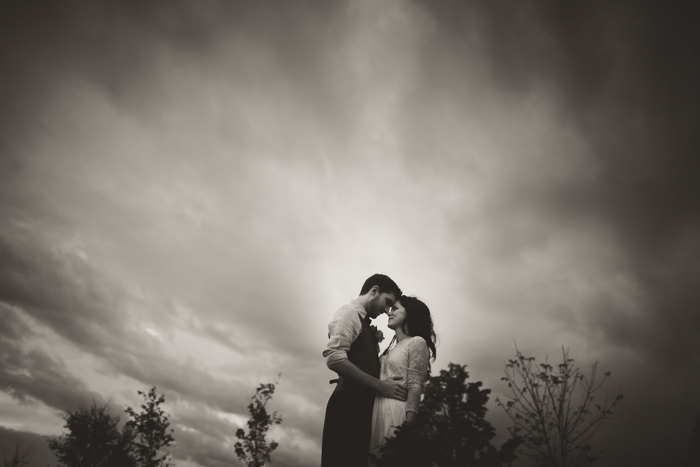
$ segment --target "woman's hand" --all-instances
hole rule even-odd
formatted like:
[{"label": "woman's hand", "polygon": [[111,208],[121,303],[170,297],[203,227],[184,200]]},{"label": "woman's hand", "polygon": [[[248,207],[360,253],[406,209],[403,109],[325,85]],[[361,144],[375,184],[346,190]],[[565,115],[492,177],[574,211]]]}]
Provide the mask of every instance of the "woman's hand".
[{"label": "woman's hand", "polygon": [[407,413],[406,411],[406,419],[405,423],[408,424],[410,424],[414,422],[417,417],[417,416],[416,412],[412,411],[408,411]]}]

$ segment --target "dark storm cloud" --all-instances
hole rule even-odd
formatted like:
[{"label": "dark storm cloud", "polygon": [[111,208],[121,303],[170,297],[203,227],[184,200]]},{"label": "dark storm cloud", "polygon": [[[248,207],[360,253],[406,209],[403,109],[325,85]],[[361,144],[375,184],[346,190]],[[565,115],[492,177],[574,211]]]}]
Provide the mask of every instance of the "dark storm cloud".
[{"label": "dark storm cloud", "polygon": [[[65,81],[76,80],[96,85],[113,104],[154,126],[168,117],[167,102],[183,97],[172,72],[204,71],[204,80],[186,83],[197,106],[207,105],[205,94],[223,83],[230,89],[240,89],[254,96],[259,91],[277,102],[277,114],[270,114],[270,125],[284,126],[296,117],[297,108],[289,108],[289,102],[304,101],[303,111],[323,115],[325,120],[337,121],[338,125],[328,125],[326,131],[344,139],[347,132],[337,133],[338,128],[351,129],[358,107],[339,102],[338,96],[364,90],[347,88],[337,52],[331,52],[330,43],[341,42],[353,15],[344,16],[342,7],[336,21],[327,20],[343,4],[335,2],[279,5],[273,2],[215,2],[204,4],[185,2],[144,2],[129,1],[103,5],[82,1],[53,3],[35,2],[5,2],[0,25],[0,56],[5,64],[3,75],[5,84],[0,91],[0,103],[4,109],[0,127],[0,148],[5,166],[12,171],[21,167],[21,156],[34,133],[43,131],[40,115],[56,110],[52,104]],[[219,131],[245,139],[251,136],[244,131],[250,124],[246,115],[236,115],[238,108],[228,108],[227,123],[235,118],[235,124],[220,126]],[[226,99],[228,95],[218,95],[215,99]],[[316,40],[323,33],[324,41]],[[296,93],[287,93],[292,86]]]},{"label": "dark storm cloud", "polygon": [[[103,358],[111,369],[152,385],[169,388],[198,400],[207,401],[217,407],[234,412],[241,408],[237,401],[245,399],[243,385],[233,385],[241,389],[232,391],[229,383],[220,381],[202,368],[174,364],[173,357],[143,342],[136,344],[138,337],[129,334],[125,307],[126,293],[111,284],[103,276],[74,254],[60,254],[33,237],[30,232],[18,229],[10,234],[10,228],[6,225],[0,237],[0,256],[4,265],[0,279],[0,305],[16,307],[90,354]],[[37,375],[31,380],[21,376],[12,379],[19,386],[12,386],[9,380],[5,381],[5,387],[14,388],[13,394],[20,397],[35,384],[44,390],[55,388],[61,391],[52,395],[51,400],[41,397],[47,404],[62,409],[75,407],[77,400],[86,400],[78,394],[72,395],[65,401],[59,401],[60,397],[68,395],[72,389],[85,388],[84,384],[71,377],[64,366],[41,353],[20,354],[17,345],[18,338],[33,332],[25,323],[13,318],[4,332],[15,339],[6,341],[13,347],[6,349],[6,354],[17,360],[7,361],[7,371],[12,372],[25,366],[33,375],[36,370]],[[147,352],[150,358],[143,358]],[[60,377],[63,373],[68,380]]]},{"label": "dark storm cloud", "polygon": [[[177,392],[186,401],[205,401],[210,410],[242,411],[252,376],[286,363],[296,371],[288,377],[290,392],[320,400],[327,395],[327,378],[305,390],[323,367],[319,349],[300,336],[306,324],[292,314],[289,291],[302,281],[299,271],[291,282],[280,266],[301,259],[310,247],[289,242],[290,255],[281,254],[271,262],[260,264],[255,254],[273,256],[278,246],[274,234],[257,251],[248,237],[226,239],[248,255],[237,253],[224,259],[242,264],[241,276],[218,274],[219,249],[160,268],[161,231],[148,231],[153,214],[119,203],[121,197],[138,197],[159,173],[167,182],[179,167],[188,173],[203,171],[205,184],[239,185],[224,175],[239,173],[242,180],[256,169],[238,160],[270,156],[272,164],[306,148],[308,115],[313,116],[310,126],[338,139],[337,146],[310,153],[320,161],[325,152],[345,154],[345,142],[353,135],[371,76],[364,76],[362,59],[331,47],[335,41],[343,42],[347,24],[357,19],[351,13],[331,23],[324,20],[340,4],[328,2],[319,5],[233,2],[211,4],[122,2],[103,7],[89,2],[54,4],[12,2],[2,6],[0,53],[7,85],[0,88],[0,103],[5,110],[0,117],[0,213],[10,221],[0,229],[0,300],[20,310],[85,353],[98,357],[99,372],[118,378],[125,376]],[[100,260],[64,244],[66,238],[86,236],[102,240],[107,232],[113,248],[123,247],[121,259],[140,265],[127,280],[145,289],[160,280],[186,299],[192,315],[203,314],[202,332],[234,351],[260,356],[215,371],[198,361],[176,362],[148,340],[134,313],[168,325],[169,304],[140,303]],[[110,142],[97,135],[94,147],[84,144],[95,132],[118,124],[111,111],[143,131],[159,129],[167,119],[184,114],[184,124],[172,132],[198,125],[202,119],[236,141],[225,147],[227,164],[218,164],[216,153],[201,169],[192,154],[160,154],[171,132],[155,136],[157,150],[134,154],[134,160],[117,159],[104,180],[128,180],[142,169],[144,178],[117,187],[116,193],[86,188],[92,164],[109,161]],[[295,193],[265,195],[260,186],[240,181],[240,186],[251,189],[223,193],[247,201],[244,209],[215,213],[237,219],[243,232],[259,228],[261,233],[284,231],[309,239],[304,230],[318,226],[311,216],[301,230],[293,230],[301,214],[286,209],[281,222],[269,214]],[[181,456],[200,459],[207,465],[216,465],[216,457],[231,463],[231,446],[205,446],[199,433],[191,435],[198,452],[186,451]],[[309,409],[297,420],[288,420],[285,426],[303,425],[317,439],[319,435],[318,413]],[[193,154],[207,158],[206,135],[187,133],[181,142],[193,144]],[[207,90],[224,103],[226,118],[218,121],[208,110]],[[12,357],[34,370],[49,360],[24,357],[19,346],[12,346]],[[297,353],[289,357],[276,355],[272,344],[278,334],[278,348]],[[222,383],[215,375],[222,373],[241,375]],[[192,286],[192,277],[208,277],[205,285]],[[130,251],[135,239],[154,242]],[[174,269],[188,271],[167,283]],[[268,147],[271,134],[283,149]],[[121,143],[134,137],[128,133],[115,137]],[[233,339],[247,333],[247,345]],[[118,147],[119,157],[134,148]],[[94,110],[91,99],[106,103]],[[280,453],[275,462],[283,465],[286,456]],[[147,166],[153,156],[163,163]],[[12,393],[23,381],[14,379]],[[16,328],[14,336],[31,330]],[[72,382],[65,371],[63,384]],[[248,148],[254,138],[259,147]],[[66,369],[56,361],[57,372]],[[342,102],[337,97],[356,96]]]},{"label": "dark storm cloud", "polygon": [[63,362],[39,350],[25,350],[22,345],[24,338],[35,334],[25,322],[7,305],[0,301],[0,322],[4,323],[0,337],[0,388],[15,398],[21,403],[30,404],[34,398],[49,406],[61,411],[72,410],[93,400],[100,401],[101,397],[88,389],[84,382],[72,374]]},{"label": "dark storm cloud", "polygon": [[[560,93],[571,101],[567,104],[590,143],[602,170],[598,180],[576,187],[564,187],[553,196],[555,212],[562,216],[590,215],[599,216],[614,229],[638,279],[650,297],[654,316],[653,334],[633,336],[639,341],[632,343],[638,351],[654,353],[668,365],[687,365],[700,350],[697,339],[700,328],[700,274],[698,236],[700,232],[700,163],[697,157],[700,146],[697,124],[700,120],[700,67],[694,52],[700,41],[695,7],[688,5],[661,9],[652,1],[623,6],[597,3],[556,5],[534,4],[539,24],[557,45],[545,67],[535,58],[533,69],[543,78],[555,82]],[[514,52],[524,43],[534,45],[525,27],[506,22],[493,28],[489,43],[498,43],[507,28],[514,32],[512,43],[500,46]],[[518,75],[517,60],[499,60],[505,76]],[[611,339],[625,341],[624,324],[608,327],[618,331]]]},{"label": "dark storm cloud", "polygon": [[49,406],[62,411],[71,410],[88,404],[93,400],[99,401],[101,397],[93,392],[89,391],[83,381],[71,375],[66,366],[60,361],[40,351],[23,352],[18,348],[4,341],[0,341],[0,352],[2,352],[2,371],[0,371],[0,388],[15,398],[21,403],[31,403],[30,397],[38,400]]},{"label": "dark storm cloud", "polygon": [[[571,225],[585,218],[610,225],[638,280],[651,298],[654,334],[625,333],[623,322],[606,326],[612,340],[627,341],[640,352],[651,352],[672,365],[689,363],[688,358],[699,351],[695,337],[700,329],[700,281],[697,237],[700,232],[700,137],[696,129],[700,118],[699,63],[694,54],[700,39],[694,6],[689,5],[660,8],[651,1],[631,4],[527,2],[478,2],[470,3],[442,2],[429,5],[419,1],[442,27],[432,39],[450,51],[425,58],[431,78],[441,84],[432,93],[463,96],[466,82],[454,81],[454,69],[466,73],[470,66],[458,58],[447,75],[441,75],[447,68],[441,58],[467,57],[478,47],[488,58],[489,75],[498,90],[518,98],[533,92],[539,86],[546,86],[564,109],[562,117],[575,122],[591,149],[590,164],[600,168],[598,175],[538,187],[523,185],[516,178],[519,200],[512,197],[515,188],[502,186],[501,203],[492,205],[494,213],[505,212],[506,203],[520,204],[531,214]],[[507,231],[503,240],[512,238]],[[530,183],[542,182],[534,177]]]},{"label": "dark storm cloud", "polygon": [[[605,362],[616,363],[626,397],[605,438],[608,465],[642,465],[654,457],[633,447],[635,439],[681,452],[692,415],[668,397],[692,402],[698,389],[699,273],[698,61],[694,57],[699,41],[695,15],[687,6],[660,7],[651,3],[459,2],[118,2],[114,3],[10,1],[0,6],[0,109],[0,300],[7,325],[0,328],[4,389],[18,397],[37,397],[53,407],[68,407],[91,393],[56,355],[24,347],[46,327],[100,362],[97,371],[156,385],[174,402],[202,407],[202,414],[180,413],[172,419],[197,431],[179,431],[177,453],[205,465],[226,465],[234,456],[224,440],[233,427],[215,412],[242,413],[255,377],[283,368],[282,387],[275,400],[286,405],[284,426],[306,431],[306,440],[319,440],[328,385],[320,355],[325,326],[314,327],[325,278],[365,239],[347,218],[366,218],[366,206],[376,206],[401,235],[375,231],[379,250],[407,250],[406,269],[441,271],[440,278],[412,275],[418,295],[427,287],[453,297],[447,304],[431,296],[445,332],[491,325],[490,341],[498,340],[503,323],[529,319],[599,345]],[[488,341],[480,351],[492,360],[468,364],[496,372],[501,348]],[[439,354],[462,359],[463,334],[444,341]],[[231,360],[213,363],[188,354],[199,346]],[[523,279],[516,274],[524,258],[542,267]],[[369,174],[362,166],[369,154],[381,163]],[[275,464],[291,461],[300,450],[275,457]],[[183,328],[201,340],[180,342]],[[396,168],[383,159],[385,151],[396,154]],[[584,299],[571,296],[581,278]],[[464,321],[469,307],[485,309]],[[86,253],[71,240],[86,238]],[[80,389],[81,397],[66,393],[71,385]],[[386,213],[402,212],[401,223]]]},{"label": "dark storm cloud", "polygon": [[[212,30],[205,27],[190,27],[194,24],[216,21],[217,15],[208,9],[191,8],[192,4],[181,3],[179,8],[170,9],[163,3],[122,2],[99,6],[89,2],[76,1],[59,3],[31,2],[7,2],[4,6],[2,34],[5,38],[1,52],[11,65],[8,69],[7,78],[12,80],[13,93],[5,92],[3,98],[12,103],[11,114],[16,120],[18,115],[35,116],[41,104],[46,100],[46,92],[53,90],[53,83],[67,74],[86,75],[89,79],[102,84],[115,99],[129,97],[128,86],[146,86],[150,92],[157,92],[158,88],[149,76],[149,71],[160,66],[167,57],[166,41],[173,41],[194,51],[211,44]],[[19,123],[25,123],[27,119],[20,119]],[[214,14],[207,18],[207,11]]]},{"label": "dark storm cloud", "polygon": [[0,340],[12,342],[18,342],[23,338],[27,336],[32,336],[36,334],[34,330],[12,310],[13,309],[4,303],[0,303],[0,319],[4,325],[0,330]]},{"label": "dark storm cloud", "polygon": [[[699,410],[696,402],[675,405],[668,400],[671,392],[681,400],[692,401],[700,385],[696,370],[700,355],[700,242],[700,131],[700,62],[696,57],[700,39],[696,6],[689,3],[663,7],[653,2],[588,2],[582,3],[522,2],[420,3],[442,27],[434,40],[450,51],[426,58],[432,78],[443,85],[432,92],[454,96],[465,105],[473,104],[464,97],[467,84],[454,79],[454,69],[466,76],[471,67],[459,58],[478,48],[488,57],[489,76],[500,94],[517,100],[545,87],[561,106],[561,118],[574,123],[590,148],[589,166],[597,173],[592,177],[586,173],[564,184],[547,183],[522,171],[508,177],[491,203],[492,229],[501,239],[499,251],[518,255],[533,237],[545,243],[558,228],[601,224],[610,229],[623,257],[612,269],[632,278],[646,298],[636,314],[623,313],[620,305],[602,295],[595,307],[586,313],[585,326],[604,333],[606,340],[635,355],[638,361],[627,361],[621,376],[628,397],[620,410],[619,430],[606,450],[613,455],[612,464],[657,465],[671,462],[668,450],[649,452],[635,448],[634,432],[639,429],[648,445],[660,444],[682,454],[694,414]],[[542,222],[532,227],[532,238],[517,224],[518,212]],[[456,58],[445,75],[445,60]],[[535,165],[534,169],[546,173],[548,167]],[[514,226],[520,235],[514,236],[508,226]],[[468,155],[468,140],[463,151]]]},{"label": "dark storm cloud", "polygon": [[12,221],[0,227],[0,260],[3,265],[0,280],[0,301],[21,308],[38,321],[47,324],[58,333],[78,345],[95,352],[103,348],[108,343],[118,341],[123,338],[123,317],[115,311],[121,308],[122,293],[99,279],[99,275],[79,257],[70,253],[64,254],[51,248],[27,229]]}]

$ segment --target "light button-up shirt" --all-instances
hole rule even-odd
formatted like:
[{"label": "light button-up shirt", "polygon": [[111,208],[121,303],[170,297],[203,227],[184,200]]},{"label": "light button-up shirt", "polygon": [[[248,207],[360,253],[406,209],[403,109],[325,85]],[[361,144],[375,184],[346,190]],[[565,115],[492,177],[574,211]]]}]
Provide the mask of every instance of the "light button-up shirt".
[{"label": "light button-up shirt", "polygon": [[347,354],[352,344],[357,338],[362,330],[362,321],[367,315],[367,311],[357,300],[353,299],[349,304],[342,307],[337,311],[328,326],[329,334],[329,341],[326,350],[323,351],[323,355],[326,359],[327,366],[347,360],[348,358]]}]

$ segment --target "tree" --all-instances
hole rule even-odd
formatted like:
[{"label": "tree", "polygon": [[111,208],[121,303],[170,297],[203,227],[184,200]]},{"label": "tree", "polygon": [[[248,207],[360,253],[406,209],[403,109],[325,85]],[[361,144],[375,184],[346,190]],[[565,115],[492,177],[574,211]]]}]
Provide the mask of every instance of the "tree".
[{"label": "tree", "polygon": [[398,427],[394,437],[389,439],[380,451],[380,457],[371,459],[379,467],[425,467],[429,466],[452,467],[497,467],[508,463],[516,458],[514,453],[520,441],[517,437],[511,438],[498,449],[491,444],[495,431],[492,425],[485,419],[486,406],[491,390],[481,388],[482,382],[465,383],[469,375],[465,366],[450,363],[447,370],[442,370],[439,375],[428,379],[416,421]]},{"label": "tree", "polygon": [[15,446],[15,450],[12,457],[8,459],[3,451],[3,462],[2,467],[23,467],[29,463],[28,456],[34,451],[34,447],[30,445],[25,448],[22,448],[22,442],[17,442]]},{"label": "tree", "polygon": [[597,456],[588,442],[598,429],[604,420],[611,418],[612,410],[623,396],[619,391],[615,398],[609,401],[606,395],[602,403],[596,402],[596,394],[609,376],[608,371],[598,383],[596,371],[598,365],[593,363],[590,376],[586,377],[574,364],[574,360],[569,358],[568,351],[562,348],[562,361],[556,368],[546,362],[536,365],[534,357],[526,357],[516,348],[515,358],[508,360],[505,366],[505,377],[501,378],[508,383],[511,393],[505,403],[496,398],[496,402],[512,420],[511,434],[523,437],[523,447],[526,455],[534,459],[539,467],[568,467],[585,466],[596,460]]},{"label": "tree", "polygon": [[248,429],[248,434],[242,429],[238,429],[235,436],[242,441],[235,444],[235,450],[238,458],[244,461],[248,467],[260,467],[264,466],[266,462],[270,462],[270,454],[278,447],[278,443],[273,441],[268,445],[265,439],[268,429],[274,424],[281,424],[282,418],[275,412],[268,414],[266,407],[274,392],[275,388],[275,384],[260,384],[252,398],[252,402],[247,407],[250,414],[250,418],[247,423]]},{"label": "tree", "polygon": [[125,411],[132,418],[127,423],[125,428],[131,430],[135,435],[133,447],[138,467],[166,467],[174,465],[169,461],[169,453],[161,454],[162,449],[167,448],[174,440],[171,434],[174,430],[167,431],[170,425],[169,419],[160,407],[165,400],[165,395],[157,396],[156,387],[152,387],[148,394],[138,391],[145,401],[141,406],[142,412],[138,413],[128,406]]},{"label": "tree", "polygon": [[122,431],[118,430],[119,417],[112,415],[107,405],[99,406],[94,402],[89,408],[81,407],[74,411],[67,411],[63,419],[67,422],[64,426],[68,431],[59,437],[47,439],[50,450],[55,454],[61,464],[67,467],[136,467],[135,459],[131,452],[133,436],[130,430],[126,429]]}]

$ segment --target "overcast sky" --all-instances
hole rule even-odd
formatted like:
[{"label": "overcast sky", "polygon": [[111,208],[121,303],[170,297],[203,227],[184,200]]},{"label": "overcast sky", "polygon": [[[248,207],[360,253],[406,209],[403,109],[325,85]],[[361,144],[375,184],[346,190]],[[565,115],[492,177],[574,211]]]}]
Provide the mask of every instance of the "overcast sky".
[{"label": "overcast sky", "polygon": [[[672,465],[683,457],[700,407],[700,180],[698,15],[685,7],[635,2],[459,2],[455,1],[47,2],[8,0],[0,9],[0,446],[9,453],[15,440],[37,445],[31,467],[43,467],[50,461],[42,436],[62,433],[61,413],[95,401],[112,404],[115,413],[140,402],[136,391],[158,386],[175,429],[174,459],[179,467],[237,466],[234,431],[246,421],[246,405],[258,384],[279,380],[272,405],[285,419],[268,437],[280,443],[272,465],[293,467],[320,466],[320,439],[331,374],[322,358],[328,323],[336,309],[357,295],[364,279],[377,271],[392,276],[406,293],[422,297],[431,309],[440,341],[433,373],[453,362],[468,365],[471,381],[483,381],[494,397],[506,395],[502,365],[518,348],[527,355],[557,360],[563,344],[586,372],[594,361],[613,374],[602,390],[613,396],[621,385],[625,398],[593,443],[604,450],[600,467]],[[487,415],[504,441],[508,423],[493,402]]]}]

